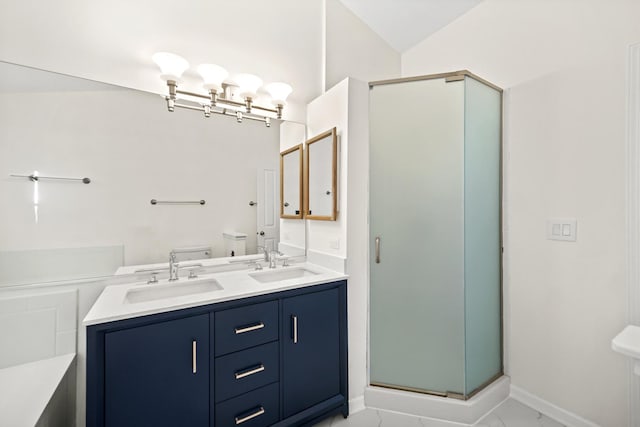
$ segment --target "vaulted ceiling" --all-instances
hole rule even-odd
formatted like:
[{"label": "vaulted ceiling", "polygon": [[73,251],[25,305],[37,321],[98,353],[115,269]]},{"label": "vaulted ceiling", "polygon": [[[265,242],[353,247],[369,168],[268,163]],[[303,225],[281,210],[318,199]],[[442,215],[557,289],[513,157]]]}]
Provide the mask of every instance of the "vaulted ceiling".
[{"label": "vaulted ceiling", "polygon": [[480,3],[483,0],[339,0],[396,50],[401,53],[412,47]]}]

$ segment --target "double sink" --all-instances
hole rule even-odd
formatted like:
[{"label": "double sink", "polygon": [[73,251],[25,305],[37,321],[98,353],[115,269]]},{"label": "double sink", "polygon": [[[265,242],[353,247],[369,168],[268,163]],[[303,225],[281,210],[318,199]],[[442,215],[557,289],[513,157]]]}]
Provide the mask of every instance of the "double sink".
[{"label": "double sink", "polygon": [[[152,301],[182,296],[218,291],[224,289],[215,278],[196,278],[177,281],[160,280],[155,284],[142,285],[132,288],[127,291],[125,297],[124,302],[128,304],[132,304]],[[287,280],[313,276],[319,273],[307,269],[303,267],[281,267],[275,270],[255,271],[247,274],[252,279],[259,283],[264,284]]]}]

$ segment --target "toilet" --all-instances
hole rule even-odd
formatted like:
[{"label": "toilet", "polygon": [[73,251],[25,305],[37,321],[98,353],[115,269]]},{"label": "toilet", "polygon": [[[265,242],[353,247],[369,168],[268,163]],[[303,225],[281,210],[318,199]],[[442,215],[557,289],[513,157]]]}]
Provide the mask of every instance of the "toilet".
[{"label": "toilet", "polygon": [[225,247],[225,256],[230,257],[237,256],[241,256],[246,254],[246,242],[247,234],[239,232],[233,231],[223,231],[223,236]]}]

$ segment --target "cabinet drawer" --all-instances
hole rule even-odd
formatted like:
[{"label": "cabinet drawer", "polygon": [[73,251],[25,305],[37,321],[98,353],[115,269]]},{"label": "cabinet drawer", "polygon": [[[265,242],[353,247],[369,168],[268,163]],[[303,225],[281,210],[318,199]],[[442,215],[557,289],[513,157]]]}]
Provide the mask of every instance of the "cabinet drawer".
[{"label": "cabinet drawer", "polygon": [[279,341],[274,342],[227,355],[216,359],[215,364],[215,401],[220,402],[277,381],[279,377]]},{"label": "cabinet drawer", "polygon": [[278,339],[278,300],[257,304],[222,311],[215,313],[214,333],[215,345],[215,355],[218,356],[266,343]]},{"label": "cabinet drawer", "polygon": [[279,383],[272,384],[250,392],[216,405],[215,414],[215,427],[234,427],[238,426],[247,427],[258,427],[269,426],[275,423],[279,420]]}]

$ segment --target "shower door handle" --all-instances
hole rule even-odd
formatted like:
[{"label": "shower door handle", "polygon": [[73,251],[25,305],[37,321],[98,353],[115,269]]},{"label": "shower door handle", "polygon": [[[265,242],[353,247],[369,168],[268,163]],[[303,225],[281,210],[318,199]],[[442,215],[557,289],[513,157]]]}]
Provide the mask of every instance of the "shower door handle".
[{"label": "shower door handle", "polygon": [[379,236],[375,238],[375,261],[378,265],[380,262],[380,238]]}]

